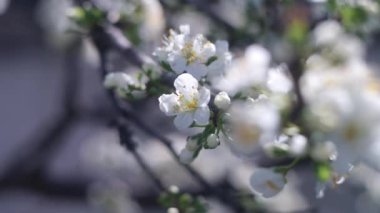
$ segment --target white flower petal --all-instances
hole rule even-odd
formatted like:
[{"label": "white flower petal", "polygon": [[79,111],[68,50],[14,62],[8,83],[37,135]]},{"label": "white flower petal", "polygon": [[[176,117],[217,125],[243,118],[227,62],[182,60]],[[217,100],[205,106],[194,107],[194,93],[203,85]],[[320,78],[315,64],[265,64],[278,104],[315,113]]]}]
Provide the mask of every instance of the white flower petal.
[{"label": "white flower petal", "polygon": [[252,45],[247,48],[245,55],[249,63],[253,69],[256,67],[265,67],[265,68],[269,67],[270,59],[271,59],[270,54],[266,49],[258,45]]},{"label": "white flower petal", "polygon": [[223,40],[217,40],[215,44],[216,48],[216,53],[217,55],[221,55],[227,52],[228,52],[229,45],[227,41]]},{"label": "white flower petal", "polygon": [[201,89],[200,87],[199,94],[198,104],[200,107],[204,107],[207,106],[210,100],[210,90],[204,87],[202,87]]},{"label": "white flower petal", "polygon": [[197,79],[199,80],[199,79],[207,74],[207,66],[201,63],[196,63],[198,62],[191,64],[187,66],[186,71],[192,75]]},{"label": "white flower petal", "polygon": [[184,72],[186,68],[186,64],[187,62],[185,58],[183,56],[179,55],[175,54],[177,55],[173,55],[169,56],[169,63],[171,67],[176,73],[180,74]]},{"label": "white flower petal", "polygon": [[270,69],[268,73],[267,87],[273,92],[283,93],[287,93],[291,91],[293,87],[291,79],[286,75],[283,69],[280,68],[282,67],[277,67],[279,68]]},{"label": "white flower petal", "polygon": [[174,83],[174,87],[176,88],[177,93],[180,93],[186,95],[189,93],[192,93],[193,91],[198,89],[198,82],[191,74],[185,73],[180,75],[175,79]]},{"label": "white flower petal", "polygon": [[121,72],[114,72],[116,73],[111,73],[107,74],[105,79],[104,82],[104,86],[107,88],[128,88],[128,86],[135,83],[132,77],[129,75],[125,73]]},{"label": "white flower petal", "polygon": [[202,59],[208,60],[211,57],[215,55],[216,49],[215,45],[213,43],[209,42],[205,44],[204,45],[200,55]]},{"label": "white flower petal", "polygon": [[176,113],[176,108],[178,105],[178,96],[174,94],[163,94],[165,95],[161,95],[158,100],[159,100],[159,107],[161,111],[165,113],[165,114],[169,116],[177,114]]},{"label": "white flower petal", "polygon": [[278,194],[284,188],[285,184],[285,179],[283,175],[278,173],[276,173],[271,169],[270,169],[259,168],[255,170],[250,179],[250,184],[254,192],[266,198],[272,197]]},{"label": "white flower petal", "polygon": [[184,112],[179,114],[175,117],[174,122],[175,127],[179,130],[183,130],[189,127],[193,122],[193,113],[191,112]]},{"label": "white flower petal", "polygon": [[181,33],[186,35],[190,34],[190,26],[188,25],[180,25],[180,27],[179,28]]},{"label": "white flower petal", "polygon": [[207,125],[209,123],[210,115],[210,111],[208,107],[201,107],[197,109],[194,114],[194,119],[197,124],[202,125]]}]

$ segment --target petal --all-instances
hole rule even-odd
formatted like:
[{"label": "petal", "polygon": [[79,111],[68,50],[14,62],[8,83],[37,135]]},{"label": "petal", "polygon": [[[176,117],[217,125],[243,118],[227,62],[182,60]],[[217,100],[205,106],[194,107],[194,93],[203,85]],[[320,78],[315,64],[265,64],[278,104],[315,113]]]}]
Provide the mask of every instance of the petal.
[{"label": "petal", "polygon": [[178,114],[174,120],[174,124],[177,129],[179,130],[183,130],[189,127],[193,122],[193,113],[189,112],[186,112]]},{"label": "petal", "polygon": [[288,76],[286,75],[285,70],[284,70],[280,67],[276,68],[274,68],[269,70],[267,84],[267,86],[271,91],[281,93],[288,93],[293,87],[292,82]]},{"label": "petal", "polygon": [[205,60],[206,61],[211,57],[215,55],[216,49],[215,45],[213,43],[209,42],[207,42],[207,43],[203,45],[203,48],[201,52],[201,58]]},{"label": "petal", "polygon": [[272,197],[279,193],[283,188],[285,184],[285,182],[284,177],[280,174],[274,172],[273,170],[269,169],[262,169],[260,168],[255,170],[255,171],[250,178],[250,184],[254,192],[266,198]]},{"label": "petal", "polygon": [[187,63],[186,59],[183,56],[175,54],[169,57],[169,63],[171,67],[175,72],[179,74],[185,71],[186,67],[186,63]]},{"label": "petal", "polygon": [[200,55],[203,48],[204,39],[203,35],[199,34],[194,38],[192,45],[192,50],[198,55]]},{"label": "petal", "polygon": [[201,77],[206,75],[207,73],[207,66],[201,63],[197,62],[194,63],[189,65],[188,64],[186,71],[192,75],[197,79],[199,80]]},{"label": "petal", "polygon": [[210,100],[210,90],[205,87],[201,87],[203,88],[200,88],[199,93],[198,105],[201,107],[203,107],[207,106]]},{"label": "petal", "polygon": [[252,45],[246,49],[245,57],[247,60],[249,64],[249,67],[256,67],[256,69],[265,69],[265,71],[268,67],[271,59],[270,54],[266,49],[258,45]]},{"label": "petal", "polygon": [[226,52],[228,52],[229,45],[227,41],[223,40],[217,40],[215,44],[216,48],[216,53],[219,55],[221,55],[225,53]]},{"label": "petal", "polygon": [[192,90],[196,90],[198,87],[198,81],[191,75],[187,73],[185,73],[180,75],[175,79],[174,84],[174,86],[176,89],[178,93],[186,94],[192,91]]},{"label": "petal", "polygon": [[134,84],[134,81],[131,76],[125,73],[121,72],[116,72],[112,73],[108,73],[104,81],[104,86],[107,88],[119,88],[117,87],[123,88],[127,88],[128,86],[129,85]]},{"label": "petal", "polygon": [[180,28],[180,33],[183,34],[188,35],[186,34],[190,34],[190,26],[188,25],[180,25],[179,30]]},{"label": "petal", "polygon": [[194,114],[194,119],[197,124],[202,125],[207,125],[209,123],[210,115],[210,111],[208,107],[207,106],[205,107],[201,107],[196,110]]},{"label": "petal", "polygon": [[158,100],[159,100],[159,107],[161,111],[165,113],[165,114],[169,116],[177,114],[176,113],[176,108],[178,105],[178,96],[174,94],[163,94],[165,95],[161,95]]}]

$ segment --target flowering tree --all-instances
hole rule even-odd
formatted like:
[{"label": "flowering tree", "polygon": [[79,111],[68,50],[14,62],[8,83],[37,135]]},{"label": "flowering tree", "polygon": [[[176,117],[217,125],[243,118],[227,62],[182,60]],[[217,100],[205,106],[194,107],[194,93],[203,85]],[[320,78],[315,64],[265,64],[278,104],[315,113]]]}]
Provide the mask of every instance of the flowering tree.
[{"label": "flowering tree", "polygon": [[[375,40],[379,29],[379,2],[373,0],[351,1],[337,0],[315,1],[270,0],[262,1],[238,1],[246,9],[241,11],[240,24],[234,24],[213,9],[208,1],[127,0],[123,1],[80,0],[70,3],[67,13],[78,33],[84,34],[90,38],[99,55],[103,84],[108,93],[109,100],[117,111],[113,118],[122,146],[131,153],[161,193],[160,202],[170,212],[208,212],[207,201],[194,194],[181,193],[176,186],[167,187],[139,154],[130,125],[157,139],[204,189],[208,196],[216,198],[236,212],[246,212],[258,210],[254,197],[272,198],[281,192],[288,183],[288,173],[301,164],[306,164],[314,171],[316,196],[320,198],[329,187],[336,187],[344,182],[357,165],[364,163],[379,170],[377,147],[380,141],[380,83],[377,72],[366,56],[369,44]],[[235,196],[238,190],[232,187],[224,189],[212,185],[190,165],[203,150],[216,149],[221,145],[226,145],[234,155],[251,162],[259,155],[271,163],[255,168],[249,179],[251,194],[243,197]],[[179,153],[173,147],[173,142],[135,114],[129,105],[145,99],[156,99],[156,107],[173,122],[175,129],[187,136],[186,144]],[[173,24],[164,20],[173,20],[172,11],[181,11],[186,4],[202,14],[213,24],[209,34],[193,33],[189,24],[183,22],[164,33]],[[137,70],[133,73],[110,68],[110,55],[115,52]],[[161,43],[154,43],[156,37],[161,37]]]}]

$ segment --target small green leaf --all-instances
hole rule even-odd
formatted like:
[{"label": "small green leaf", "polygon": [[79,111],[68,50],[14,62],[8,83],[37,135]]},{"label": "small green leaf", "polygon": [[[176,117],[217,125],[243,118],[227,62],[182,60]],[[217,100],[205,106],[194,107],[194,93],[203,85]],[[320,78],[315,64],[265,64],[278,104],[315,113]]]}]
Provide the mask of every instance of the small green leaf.
[{"label": "small green leaf", "polygon": [[324,162],[322,163],[316,163],[315,171],[318,179],[319,180],[323,182],[330,180],[331,176],[331,168],[329,164],[330,163]]},{"label": "small green leaf", "polygon": [[217,60],[217,56],[212,56],[214,57],[210,57],[206,63],[207,67],[208,66],[213,62]]},{"label": "small green leaf", "polygon": [[162,61],[160,63],[161,66],[165,71],[174,72],[170,65],[166,62]]},{"label": "small green leaf", "polygon": [[294,45],[299,46],[305,43],[306,39],[308,35],[308,27],[306,22],[302,20],[293,20],[289,26],[288,27],[286,33],[286,35],[290,42],[292,42]]}]

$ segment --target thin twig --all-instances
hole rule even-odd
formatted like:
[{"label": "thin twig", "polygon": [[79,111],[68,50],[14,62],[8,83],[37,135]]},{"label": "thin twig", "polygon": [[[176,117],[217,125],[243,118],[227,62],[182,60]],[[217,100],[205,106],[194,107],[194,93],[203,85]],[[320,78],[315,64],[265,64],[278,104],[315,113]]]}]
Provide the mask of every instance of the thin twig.
[{"label": "thin twig", "polygon": [[118,122],[118,129],[120,141],[133,156],[137,162],[144,171],[148,176],[150,178],[151,178],[155,185],[160,191],[164,191],[165,189],[164,185],[161,181],[150,168],[148,165],[137,151],[136,149],[136,145],[133,140],[131,133],[129,129],[125,123]]}]

